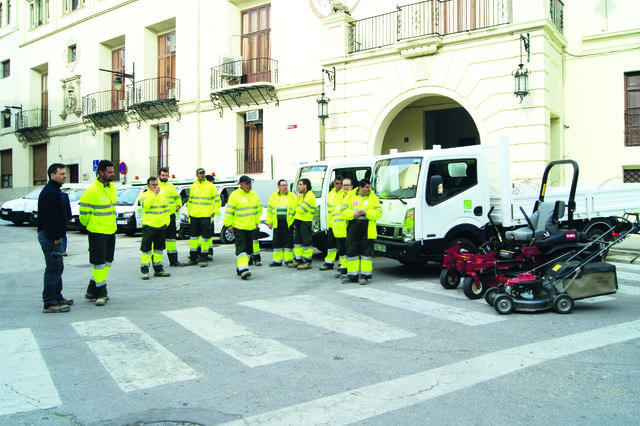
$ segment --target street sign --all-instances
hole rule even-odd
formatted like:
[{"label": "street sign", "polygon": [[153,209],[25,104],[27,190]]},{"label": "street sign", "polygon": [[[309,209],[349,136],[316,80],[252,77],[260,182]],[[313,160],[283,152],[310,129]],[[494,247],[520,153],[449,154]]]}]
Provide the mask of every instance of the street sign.
[{"label": "street sign", "polygon": [[93,160],[93,172],[96,172],[98,169],[99,160]]},{"label": "street sign", "polygon": [[120,162],[119,166],[119,170],[120,174],[125,174],[127,169],[126,164],[125,162]]}]

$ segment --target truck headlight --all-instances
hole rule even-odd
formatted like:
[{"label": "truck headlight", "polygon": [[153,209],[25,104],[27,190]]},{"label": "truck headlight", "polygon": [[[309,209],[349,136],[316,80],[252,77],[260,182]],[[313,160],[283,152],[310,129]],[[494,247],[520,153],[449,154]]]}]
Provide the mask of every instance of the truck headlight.
[{"label": "truck headlight", "polygon": [[402,229],[403,238],[405,242],[413,241],[415,238],[415,220],[414,222],[415,214],[415,208],[412,208],[406,211]]},{"label": "truck headlight", "polygon": [[129,219],[133,217],[134,216],[134,212],[126,212],[122,214],[122,218],[125,219]]}]

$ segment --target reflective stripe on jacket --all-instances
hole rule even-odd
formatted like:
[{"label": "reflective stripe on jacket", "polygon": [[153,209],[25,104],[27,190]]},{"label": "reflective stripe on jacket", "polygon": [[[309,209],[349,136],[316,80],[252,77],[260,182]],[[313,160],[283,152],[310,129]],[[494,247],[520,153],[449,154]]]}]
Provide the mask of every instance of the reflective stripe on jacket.
[{"label": "reflective stripe on jacket", "polygon": [[141,197],[140,203],[141,203],[143,213],[142,220],[142,225],[150,226],[155,228],[159,228],[163,226],[168,226],[170,222],[170,214],[169,205],[164,194],[160,191],[157,195],[148,189]]},{"label": "reflective stripe on jacket", "polygon": [[303,197],[298,197],[299,202],[296,208],[294,219],[296,219],[307,222],[311,222],[313,220],[313,216],[315,209],[316,201],[316,197],[312,191],[307,191]]},{"label": "reflective stripe on jacket", "polygon": [[343,193],[342,189],[338,190],[337,188],[333,188],[327,195],[327,225],[329,229],[333,227],[335,209],[336,207],[336,200],[342,197],[341,193]]},{"label": "reflective stripe on jacket", "polygon": [[85,190],[80,199],[79,208],[79,219],[82,225],[86,227],[89,232],[104,234],[113,234],[117,231],[116,220],[116,212],[115,207],[117,199],[117,191],[112,182],[106,188],[101,182],[97,180]]},{"label": "reflective stripe on jacket", "polygon": [[210,217],[216,213],[220,209],[221,203],[221,199],[214,184],[205,180],[202,182],[197,181],[191,184],[188,205],[188,214],[192,217]]},{"label": "reflective stripe on jacket", "polygon": [[259,225],[262,212],[262,205],[256,192],[252,190],[247,193],[240,188],[232,192],[225,207],[224,226],[245,230],[253,230]]},{"label": "reflective stripe on jacket", "polygon": [[355,211],[360,210],[365,210],[366,212],[365,216],[368,221],[367,236],[368,239],[375,239],[377,236],[376,221],[382,217],[382,207],[378,198],[372,190],[367,197],[361,197],[356,190],[355,192],[343,199],[343,206],[345,207],[341,214],[344,219],[348,221],[355,220],[354,217]]},{"label": "reflective stripe on jacket", "polygon": [[163,182],[158,179],[158,185],[164,194],[169,206],[169,214],[176,214],[176,205],[179,209],[182,205],[182,201],[175,187],[172,183],[168,182]]},{"label": "reflective stripe on jacket", "polygon": [[269,226],[270,223],[274,228],[277,228],[278,220],[278,209],[286,209],[286,216],[287,224],[289,227],[293,224],[295,212],[297,205],[297,201],[296,195],[289,191],[282,196],[279,191],[275,191],[270,197],[268,202],[266,222]]}]

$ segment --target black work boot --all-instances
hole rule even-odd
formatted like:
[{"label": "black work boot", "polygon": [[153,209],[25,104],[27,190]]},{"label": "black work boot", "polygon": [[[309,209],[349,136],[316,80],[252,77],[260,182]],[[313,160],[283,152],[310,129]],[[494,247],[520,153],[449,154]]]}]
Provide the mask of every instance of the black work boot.
[{"label": "black work boot", "polygon": [[95,302],[96,306],[104,306],[109,298],[108,295],[107,290],[107,286],[105,283],[105,285],[98,287],[96,287],[98,292],[98,296]]},{"label": "black work boot", "polygon": [[95,282],[93,279],[91,279],[87,288],[85,295],[85,299],[92,301],[96,300],[98,296],[98,291],[96,287]]},{"label": "black work boot", "polygon": [[149,267],[146,265],[145,265],[141,267],[141,279],[144,280],[149,280]]},{"label": "black work boot", "polygon": [[182,267],[185,265],[179,261],[178,258],[178,254],[176,253],[168,253],[169,262],[169,266],[172,267]]}]

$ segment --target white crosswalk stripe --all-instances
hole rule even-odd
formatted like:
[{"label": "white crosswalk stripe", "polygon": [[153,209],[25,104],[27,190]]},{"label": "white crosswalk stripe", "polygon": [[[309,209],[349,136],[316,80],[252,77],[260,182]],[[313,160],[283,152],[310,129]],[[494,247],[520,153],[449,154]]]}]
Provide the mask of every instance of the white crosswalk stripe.
[{"label": "white crosswalk stripe", "polygon": [[304,322],[311,325],[325,328],[340,333],[360,338],[369,341],[377,343],[416,336],[413,333],[394,327],[370,317],[324,301],[311,296],[296,296],[241,302],[240,304],[290,319]]},{"label": "white crosswalk stripe", "polygon": [[456,363],[352,390],[240,420],[226,423],[226,425],[262,425],[305,424],[344,425],[362,421],[372,417],[415,405],[440,396],[556,359],[596,348],[640,338],[640,320],[607,327],[507,349],[483,355]]},{"label": "white crosswalk stripe", "polygon": [[305,355],[272,339],[255,335],[242,326],[229,319],[222,316],[217,313],[206,308],[195,308],[162,312],[167,316],[203,339],[250,367],[256,367],[305,357]]},{"label": "white crosswalk stripe", "polygon": [[482,313],[416,298],[378,290],[371,288],[357,288],[359,289],[343,290],[339,292],[354,296],[364,298],[384,304],[438,318],[471,326],[483,325],[505,320],[506,318],[492,314]]},{"label": "white crosswalk stripe", "polygon": [[51,408],[62,404],[59,395],[50,375],[35,338],[30,330],[26,328],[7,330],[0,331],[0,378],[2,385],[0,389],[0,415],[11,414],[17,412]]},{"label": "white crosswalk stripe", "polygon": [[191,368],[128,320],[121,317],[71,323],[80,336],[87,338],[87,343],[92,352],[111,375],[123,391],[128,392],[153,387],[164,384],[194,379],[198,377],[196,371]]}]

